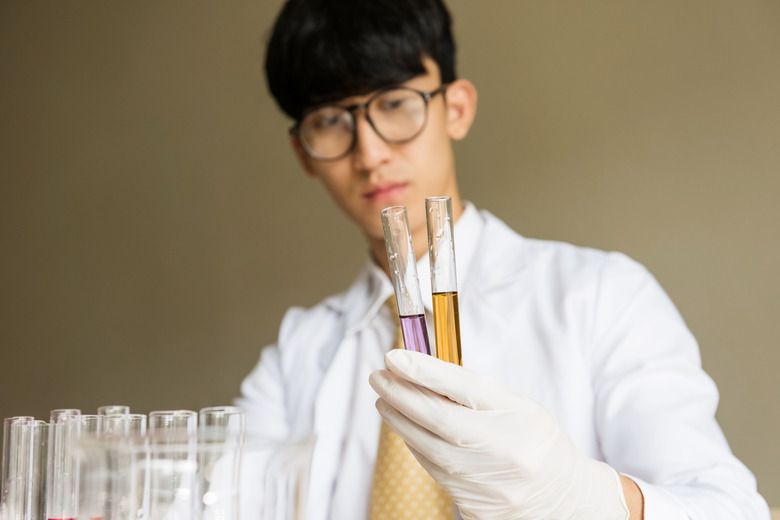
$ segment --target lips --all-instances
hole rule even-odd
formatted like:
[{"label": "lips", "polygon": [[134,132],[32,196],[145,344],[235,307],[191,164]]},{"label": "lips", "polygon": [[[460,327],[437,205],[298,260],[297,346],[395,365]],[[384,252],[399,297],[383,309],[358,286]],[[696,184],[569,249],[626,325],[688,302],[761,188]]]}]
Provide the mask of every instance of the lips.
[{"label": "lips", "polygon": [[401,193],[406,186],[406,183],[394,183],[372,187],[368,191],[363,194],[363,197],[373,202],[393,199]]}]

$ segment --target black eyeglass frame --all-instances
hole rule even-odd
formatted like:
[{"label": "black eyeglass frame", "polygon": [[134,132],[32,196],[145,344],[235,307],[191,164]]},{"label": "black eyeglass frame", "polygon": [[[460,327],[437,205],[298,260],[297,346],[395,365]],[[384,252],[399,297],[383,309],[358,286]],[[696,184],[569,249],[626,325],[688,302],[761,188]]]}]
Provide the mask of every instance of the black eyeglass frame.
[{"label": "black eyeglass frame", "polygon": [[[400,86],[387,87],[376,92],[364,102],[347,106],[343,106],[336,103],[327,103],[315,106],[303,112],[301,116],[289,129],[289,134],[297,136],[305,152],[314,159],[322,161],[334,161],[344,158],[352,152],[357,142],[357,122],[355,111],[362,109],[368,122],[376,134],[386,142],[394,144],[401,144],[409,142],[416,138],[426,127],[428,119],[428,107],[430,100],[440,93],[444,92],[450,83],[443,83],[433,91],[421,91],[412,87]],[[398,140],[386,138],[376,127],[367,110],[370,103],[381,95],[394,90],[407,90],[420,95],[424,102],[424,120],[419,130],[410,137]],[[336,107],[344,110],[352,116],[352,140],[346,151],[335,157],[321,157],[309,148],[305,140],[301,138],[299,133],[300,125],[307,115],[326,107]]]}]

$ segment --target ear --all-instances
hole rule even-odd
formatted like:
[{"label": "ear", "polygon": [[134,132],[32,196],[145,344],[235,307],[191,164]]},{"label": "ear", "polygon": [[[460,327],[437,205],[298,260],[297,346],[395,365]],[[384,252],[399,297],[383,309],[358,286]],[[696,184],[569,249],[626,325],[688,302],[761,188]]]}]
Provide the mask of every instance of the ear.
[{"label": "ear", "polygon": [[446,90],[447,126],[449,136],[455,140],[463,139],[467,134],[472,124],[476,114],[477,100],[477,92],[475,87],[470,81],[463,79],[458,79],[449,85]]},{"label": "ear", "polygon": [[312,166],[312,159],[303,148],[297,135],[291,133],[289,136],[291,145],[296,156],[301,166],[308,176],[313,178],[317,177],[316,171]]}]

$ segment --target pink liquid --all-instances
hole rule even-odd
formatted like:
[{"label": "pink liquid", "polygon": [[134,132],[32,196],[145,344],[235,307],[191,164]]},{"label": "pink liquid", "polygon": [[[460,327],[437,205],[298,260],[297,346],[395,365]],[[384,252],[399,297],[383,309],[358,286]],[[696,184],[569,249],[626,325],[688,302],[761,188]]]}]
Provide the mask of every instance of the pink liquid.
[{"label": "pink liquid", "polygon": [[400,320],[405,349],[431,355],[428,334],[424,316],[420,315],[400,316]]}]

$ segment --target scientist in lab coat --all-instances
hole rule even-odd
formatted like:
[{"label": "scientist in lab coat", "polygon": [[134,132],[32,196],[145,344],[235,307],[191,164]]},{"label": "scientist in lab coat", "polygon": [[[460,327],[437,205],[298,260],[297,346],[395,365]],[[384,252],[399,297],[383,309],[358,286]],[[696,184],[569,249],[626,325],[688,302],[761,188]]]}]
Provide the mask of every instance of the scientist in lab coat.
[{"label": "scientist in lab coat", "polygon": [[[455,54],[449,12],[440,0],[289,0],[282,8],[269,42],[265,68],[270,89],[283,111],[294,120],[289,140],[306,174],[320,181],[333,200],[361,230],[369,248],[365,267],[348,289],[309,309],[291,308],[283,319],[277,343],[262,350],[260,362],[244,381],[238,403],[246,408],[249,436],[280,442],[315,434],[308,495],[309,519],[381,518],[375,508],[375,467],[382,421],[404,441],[414,458],[454,504],[451,518],[712,520],[769,519],[768,510],[748,469],[733,456],[714,416],[719,398],[714,383],[701,369],[698,345],[654,277],[625,255],[521,237],[490,213],[462,200],[456,180],[452,141],[466,137],[476,113],[477,89],[455,73]],[[453,203],[464,368],[420,354],[392,349],[395,333],[394,312],[384,303],[393,295],[380,218],[381,208],[406,205],[428,323],[432,323],[424,198],[449,195]]]}]

